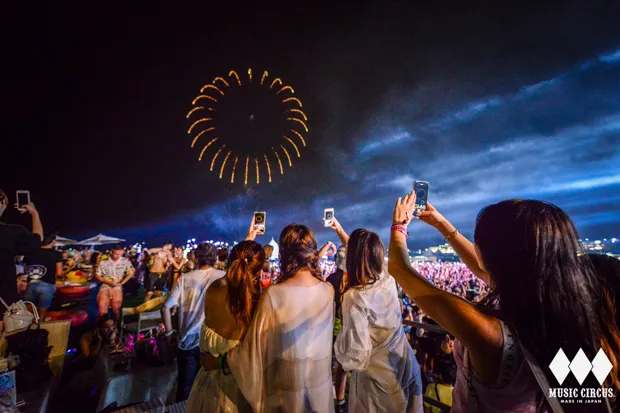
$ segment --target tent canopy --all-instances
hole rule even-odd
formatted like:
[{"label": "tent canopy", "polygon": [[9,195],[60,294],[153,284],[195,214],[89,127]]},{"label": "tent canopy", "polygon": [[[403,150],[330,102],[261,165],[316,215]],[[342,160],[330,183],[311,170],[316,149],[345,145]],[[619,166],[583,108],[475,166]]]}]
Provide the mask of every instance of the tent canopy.
[{"label": "tent canopy", "polygon": [[112,244],[121,243],[126,240],[118,238],[108,236],[101,234],[98,235],[81,241],[77,245],[95,246]]},{"label": "tent canopy", "polygon": [[56,244],[54,245],[62,247],[67,246],[74,245],[78,244],[78,241],[62,237],[57,236],[56,239]]}]

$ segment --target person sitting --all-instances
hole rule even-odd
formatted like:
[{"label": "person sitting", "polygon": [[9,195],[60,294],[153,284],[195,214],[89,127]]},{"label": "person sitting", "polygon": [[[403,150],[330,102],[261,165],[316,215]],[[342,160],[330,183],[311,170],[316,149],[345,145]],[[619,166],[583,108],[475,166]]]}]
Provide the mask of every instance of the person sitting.
[{"label": "person sitting", "polygon": [[51,306],[56,290],[56,279],[64,276],[62,254],[54,249],[56,241],[56,234],[49,234],[44,237],[41,248],[33,254],[27,255],[25,260],[26,266],[26,273],[29,279],[28,287],[24,297],[26,301],[34,303],[37,308],[40,319],[45,321],[49,307]]},{"label": "person sitting", "polygon": [[94,364],[94,360],[98,357],[103,348],[116,344],[117,336],[116,319],[112,316],[108,316],[107,314],[99,318],[95,329],[82,335],[80,339],[80,359],[90,361],[86,364]]}]

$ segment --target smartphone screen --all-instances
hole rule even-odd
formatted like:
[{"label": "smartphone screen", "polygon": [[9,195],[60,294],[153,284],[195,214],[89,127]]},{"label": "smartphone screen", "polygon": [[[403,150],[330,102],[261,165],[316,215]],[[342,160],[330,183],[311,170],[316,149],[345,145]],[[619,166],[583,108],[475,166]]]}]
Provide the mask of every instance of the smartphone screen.
[{"label": "smartphone screen", "polygon": [[420,210],[426,210],[427,202],[428,199],[429,183],[425,181],[414,181],[414,191],[416,195],[415,211],[416,215]]},{"label": "smartphone screen", "polygon": [[328,208],[324,210],[324,226],[326,227],[330,227],[332,223],[332,221],[334,217],[334,209],[332,208]]},{"label": "smartphone screen", "polygon": [[264,235],[266,228],[266,212],[255,212],[254,215],[254,224],[256,228],[259,228],[259,232]]},{"label": "smartphone screen", "polygon": [[29,191],[18,190],[16,194],[17,194],[17,199],[18,209],[22,209],[23,205],[26,205],[30,203],[30,195]]}]

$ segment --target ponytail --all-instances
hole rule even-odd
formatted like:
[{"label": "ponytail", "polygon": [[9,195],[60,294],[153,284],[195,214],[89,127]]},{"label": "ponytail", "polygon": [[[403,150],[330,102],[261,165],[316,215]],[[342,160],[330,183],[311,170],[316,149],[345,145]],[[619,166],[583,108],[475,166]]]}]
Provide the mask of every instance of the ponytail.
[{"label": "ponytail", "polygon": [[244,241],[234,247],[228,259],[228,270],[226,275],[228,284],[227,303],[236,321],[243,323],[247,326],[251,322],[258,293],[255,282],[256,274],[261,271],[265,256],[263,249],[259,244],[253,241]]}]

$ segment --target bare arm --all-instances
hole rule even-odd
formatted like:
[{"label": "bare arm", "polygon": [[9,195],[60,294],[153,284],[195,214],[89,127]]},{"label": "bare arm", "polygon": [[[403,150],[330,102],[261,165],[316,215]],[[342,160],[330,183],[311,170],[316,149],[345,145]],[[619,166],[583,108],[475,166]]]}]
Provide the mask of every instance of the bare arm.
[{"label": "bare arm", "polygon": [[166,332],[169,332],[173,330],[171,319],[171,315],[170,308],[163,306],[161,310],[162,318],[165,326]]},{"label": "bare arm", "polygon": [[101,275],[97,274],[96,273],[95,278],[96,280],[103,284],[106,284],[110,286],[114,286],[114,283],[110,281],[104,279]]},{"label": "bare arm", "polygon": [[456,231],[455,227],[429,203],[427,203],[427,210],[420,212],[420,220],[436,228],[444,237],[466,265],[472,272],[475,275],[489,285],[491,280],[488,272],[481,268],[476,255],[473,243],[464,236]]},{"label": "bare arm", "polygon": [[343,245],[347,246],[349,239],[349,235],[345,232],[343,228],[337,219],[334,217],[332,220],[331,228],[334,230],[340,239]]},{"label": "bare arm", "polygon": [[135,274],[135,270],[136,269],[132,268],[131,269],[127,275],[124,278],[121,282],[121,285],[123,285],[127,283],[134,275]]},{"label": "bare arm", "polygon": [[[486,383],[494,383],[499,372],[499,367],[503,342],[501,328],[497,319],[483,313],[468,301],[438,288],[421,275],[410,265],[406,242],[406,236],[402,232],[392,231],[389,248],[388,270],[408,295],[420,308],[440,325],[461,341],[469,350],[473,366],[477,372]],[[408,222],[413,215],[413,210],[415,203],[415,194],[411,193],[401,202],[399,197],[394,213],[394,223]]]},{"label": "bare arm", "polygon": [[62,262],[57,262],[56,265],[56,277],[59,278],[63,277],[65,275]]},{"label": "bare arm", "polygon": [[24,210],[31,214],[32,220],[32,233],[39,235],[42,241],[44,237],[43,229],[39,214],[33,203],[32,203],[21,206]]}]

